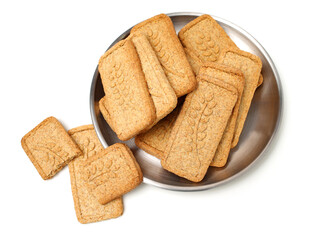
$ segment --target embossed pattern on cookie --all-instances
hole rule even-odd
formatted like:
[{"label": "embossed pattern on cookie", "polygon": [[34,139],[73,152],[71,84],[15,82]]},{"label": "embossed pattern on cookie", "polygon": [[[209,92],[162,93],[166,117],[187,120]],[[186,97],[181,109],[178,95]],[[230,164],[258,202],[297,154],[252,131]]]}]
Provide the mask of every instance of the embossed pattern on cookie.
[{"label": "embossed pattern on cookie", "polygon": [[170,114],[160,121],[154,126],[151,129],[144,133],[140,134],[135,137],[135,142],[137,146],[145,151],[150,154],[160,159],[163,158],[164,151],[167,143],[169,139],[170,135],[176,119],[180,111],[181,107],[181,105],[179,105]]},{"label": "embossed pattern on cookie", "polygon": [[100,204],[92,194],[87,189],[83,180],[82,176],[85,170],[83,166],[86,162],[88,158],[93,156],[104,149],[97,137],[94,129],[93,125],[87,125],[72,129],[68,131],[69,134],[74,140],[83,152],[83,155],[76,158],[68,164],[70,175],[73,196],[75,209],[78,220],[82,223],[88,223],[95,222],[118,217],[123,214],[123,206],[122,197],[116,199],[104,205]]},{"label": "embossed pattern on cookie", "polygon": [[200,69],[199,76],[207,79],[212,78],[218,79],[233,86],[237,90],[238,96],[237,101],[234,107],[230,118],[229,119],[221,140],[219,144],[215,154],[213,160],[210,165],[217,167],[222,167],[226,164],[227,160],[230,150],[233,137],[240,104],[245,80],[244,81],[244,76],[241,71],[234,68],[214,63],[205,63]]},{"label": "embossed pattern on cookie", "polygon": [[132,41],[136,49],[140,59],[142,67],[149,90],[155,106],[156,112],[156,121],[152,124],[154,125],[160,120],[169,114],[176,106],[177,102],[177,98],[173,88],[171,86],[157,58],[155,53],[146,36],[142,35],[136,35],[132,37]]},{"label": "embossed pattern on cookie", "polygon": [[61,124],[57,119],[53,117],[49,117],[43,121],[37,126],[23,137],[21,141],[22,146],[27,155],[34,165],[41,176],[45,180],[51,178],[74,158],[82,154],[82,153],[78,147],[70,137]]},{"label": "embossed pattern on cookie", "polygon": [[[220,54],[224,51],[230,48],[235,49],[239,49],[236,45],[231,39],[220,25],[209,15],[203,15],[190,22],[181,29],[178,36],[183,46],[187,56],[187,58],[196,76],[198,73],[201,65],[207,62],[216,62],[219,58]],[[259,87],[262,83],[262,75],[260,75]]]},{"label": "embossed pattern on cookie", "polygon": [[234,106],[237,100],[237,90],[231,85],[216,79],[208,79],[203,76],[197,78],[199,87],[187,96],[180,113],[175,123],[161,163],[164,169],[174,173],[191,181],[198,182],[202,180],[205,175],[214,155],[222,136],[228,120],[232,112]]},{"label": "embossed pattern on cookie", "polygon": [[184,47],[185,48],[203,62],[213,62],[217,61],[222,50],[230,48],[237,48],[236,44],[232,41],[223,29],[211,16],[207,15],[202,15],[189,23],[183,27],[180,31],[178,35],[181,42]]},{"label": "embossed pattern on cookie", "polygon": [[132,34],[137,33],[146,35],[151,45],[155,51],[158,58],[171,85],[176,93],[177,97],[184,95],[190,92],[195,88],[196,84],[196,80],[189,64],[186,57],[182,46],[176,34],[173,23],[168,16],[164,14],[160,14],[134,26],[131,31]]},{"label": "embossed pattern on cookie", "polygon": [[125,144],[117,143],[101,151],[97,154],[89,158],[83,166],[84,167],[83,180],[88,188],[94,195],[100,204],[105,204],[119,197],[137,187],[142,181],[143,175],[139,166],[129,148]]},{"label": "embossed pattern on cookie", "polygon": [[[116,133],[119,139],[124,141],[133,137],[153,124],[156,119],[156,114],[153,101],[150,96],[141,66],[139,58],[135,48],[131,40],[127,39],[119,42],[106,52],[101,58],[99,64],[99,71],[101,75],[104,92],[107,97],[104,102],[105,107],[107,110],[112,121],[112,128]],[[127,117],[132,115],[132,118]]]},{"label": "embossed pattern on cookie", "polygon": [[239,140],[240,135],[243,129],[244,125],[255,91],[257,87],[260,76],[262,65],[260,58],[250,53],[235,49],[229,49],[224,51],[223,51],[218,62],[225,65],[236,68],[242,71],[245,78],[245,83],[241,103],[239,107],[238,117],[237,119],[234,136],[232,143],[232,148],[236,146]]}]

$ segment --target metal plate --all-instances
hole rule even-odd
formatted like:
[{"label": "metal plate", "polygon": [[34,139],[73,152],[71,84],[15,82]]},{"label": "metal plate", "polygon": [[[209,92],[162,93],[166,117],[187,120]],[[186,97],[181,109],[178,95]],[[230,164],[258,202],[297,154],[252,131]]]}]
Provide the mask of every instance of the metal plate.
[{"label": "metal plate", "polygon": [[[160,160],[146,153],[135,146],[134,139],[125,142],[132,150],[143,171],[145,183],[172,190],[192,191],[208,189],[235,178],[260,158],[269,145],[275,134],[280,122],[282,97],[280,79],[274,64],[266,51],[252,36],[242,29],[235,25],[223,19],[213,16],[240,49],[250,52],[260,57],[263,63],[262,73],[264,78],[263,84],[256,90],[246,122],[238,144],[236,148],[232,149],[226,166],[222,168],[216,168],[210,167],[204,179],[198,183],[194,183],[179,177],[165,170],[161,167]],[[90,99],[91,117],[97,134],[103,146],[106,147],[120,141],[108,125],[99,111],[98,102],[104,95],[100,77],[98,70],[96,68],[91,87]],[[177,32],[186,24],[202,14],[198,13],[174,13],[168,14],[171,18]],[[129,35],[130,29],[129,29],[116,39],[110,47],[120,40],[123,39]]]}]

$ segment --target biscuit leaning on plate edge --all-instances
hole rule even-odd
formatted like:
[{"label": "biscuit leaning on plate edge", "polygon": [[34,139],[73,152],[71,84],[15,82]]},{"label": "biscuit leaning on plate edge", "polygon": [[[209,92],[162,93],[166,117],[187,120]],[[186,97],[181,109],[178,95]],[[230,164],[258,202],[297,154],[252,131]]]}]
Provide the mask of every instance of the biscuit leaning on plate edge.
[{"label": "biscuit leaning on plate edge", "polygon": [[[241,51],[231,39],[220,25],[209,15],[203,15],[198,17],[184,26],[178,34],[187,56],[195,74],[197,75],[201,66],[206,63],[212,62],[225,63],[222,59],[227,51],[231,49],[242,55],[249,55],[253,59],[260,62],[260,70],[258,74],[258,85],[252,84],[255,88],[251,91],[251,81],[248,80],[244,88],[249,90],[244,90],[244,94],[243,101],[245,102],[240,108],[240,119],[236,125],[235,135],[231,146],[232,148],[236,146],[239,140],[239,137],[243,127],[247,114],[243,114],[247,110],[243,111],[243,105],[249,108],[251,100],[246,97],[246,92],[254,93],[257,87],[261,85],[263,81],[263,77],[261,74],[261,60],[255,55]],[[225,64],[232,67],[240,66],[237,64]],[[246,59],[242,57],[241,61],[245,64]],[[254,66],[254,64],[250,64],[250,66]],[[249,69],[248,65],[245,66]]]}]

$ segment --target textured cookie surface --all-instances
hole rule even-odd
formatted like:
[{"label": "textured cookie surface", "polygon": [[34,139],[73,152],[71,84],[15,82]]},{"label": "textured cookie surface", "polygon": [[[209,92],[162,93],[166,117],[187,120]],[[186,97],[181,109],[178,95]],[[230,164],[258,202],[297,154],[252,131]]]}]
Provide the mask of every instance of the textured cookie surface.
[{"label": "textured cookie surface", "polygon": [[132,41],[128,39],[119,42],[106,52],[101,58],[99,64],[99,71],[101,75],[104,90],[106,97],[104,103],[109,115],[109,119],[105,119],[112,122],[112,128],[116,133],[119,139],[123,140],[127,140],[133,137],[151,125],[156,119],[155,107],[150,95],[148,89],[141,66],[139,58]]},{"label": "textured cookie surface", "polygon": [[226,127],[222,137],[215,154],[213,160],[210,165],[217,167],[222,167],[226,164],[234,134],[235,127],[242,95],[244,84],[244,76],[241,71],[234,68],[229,67],[214,63],[205,63],[200,69],[199,73],[199,77],[206,78],[213,78],[218,79],[231,85],[237,90],[238,96],[237,101],[234,107],[230,118],[229,119]]},{"label": "textured cookie surface", "polygon": [[94,130],[93,125],[86,125],[69,130],[69,134],[74,140],[81,149],[83,153],[83,155],[76,158],[68,164],[70,175],[72,191],[74,202],[75,209],[77,217],[80,223],[88,223],[100,221],[118,217],[122,215],[123,211],[123,206],[122,197],[116,199],[104,205],[100,204],[94,196],[87,189],[84,181],[82,176],[85,172],[85,168],[83,166],[86,162],[88,158],[93,156],[104,149],[98,139]]},{"label": "textured cookie surface", "polygon": [[263,80],[263,76],[264,75],[260,74],[257,87],[261,86],[263,82],[264,78]]},{"label": "textured cookie surface", "polygon": [[[199,62],[213,62],[217,61],[222,50],[230,48],[238,48],[235,44],[229,37],[223,29],[211,16],[207,15],[202,15],[189,23],[182,28],[178,36],[181,41],[183,46],[187,49],[188,57],[193,59],[195,62],[191,65],[194,66],[194,63],[199,64]],[[199,69],[195,67],[193,67],[194,72],[197,73]]]},{"label": "textured cookie surface", "polygon": [[159,122],[149,130],[147,132],[140,134],[135,137],[135,142],[137,146],[145,151],[150,154],[160,159],[163,158],[164,151],[166,147],[166,145],[168,141],[173,127],[176,119],[180,111],[181,107],[181,105],[179,105],[166,117]]},{"label": "textured cookie surface", "polygon": [[105,105],[106,97],[105,95],[104,97],[100,99],[99,104],[99,109],[102,115],[107,122],[108,124],[115,133],[115,129],[111,120],[111,118],[109,113]]},{"label": "textured cookie surface", "polygon": [[[190,22],[182,28],[179,33],[179,37],[183,45],[187,58],[196,76],[198,73],[201,65],[207,62],[214,62],[218,61],[220,54],[224,51],[230,48],[240,50],[227,34],[224,30],[211,16],[207,15],[203,15]],[[260,75],[259,85],[258,86],[262,84],[262,75]]]},{"label": "textured cookie surface", "polygon": [[89,190],[91,191],[101,204],[105,204],[119,197],[133,189],[142,182],[143,176],[139,166],[129,148],[125,144],[117,143],[101,151],[88,159],[84,165],[85,171],[83,178]]},{"label": "textured cookie surface", "polygon": [[235,147],[237,144],[245,122],[255,91],[257,87],[260,76],[262,65],[260,58],[250,53],[235,49],[224,50],[220,56],[219,63],[236,68],[242,71],[245,78],[245,83],[241,103],[239,107],[238,117],[236,123],[234,137],[232,143],[232,147]]},{"label": "textured cookie surface", "polygon": [[131,33],[137,33],[146,35],[160,62],[167,77],[177,96],[179,97],[186,94],[190,92],[195,88],[196,84],[196,80],[189,64],[182,46],[177,36],[172,22],[168,16],[164,14],[160,14],[134,26],[131,31]]},{"label": "textured cookie surface", "polygon": [[187,96],[180,113],[177,118],[164,153],[164,157],[161,162],[163,168],[179,176],[195,182],[201,181],[205,175],[221,139],[229,118],[232,112],[234,106],[237,100],[237,90],[232,86],[219,80],[202,77],[198,78],[198,88]]},{"label": "textured cookie surface", "polygon": [[57,119],[53,117],[49,117],[43,121],[37,126],[23,137],[21,141],[22,146],[24,150],[32,162],[43,179],[47,179],[51,178],[74,158],[82,154],[81,150],[77,146],[61,124]]},{"label": "textured cookie surface", "polygon": [[154,125],[160,120],[169,114],[176,106],[177,102],[177,98],[173,88],[171,86],[159,61],[146,36],[142,35],[137,35],[132,37],[132,42],[133,42],[139,56],[147,84],[153,101],[155,106],[156,112],[156,120],[154,123]]}]

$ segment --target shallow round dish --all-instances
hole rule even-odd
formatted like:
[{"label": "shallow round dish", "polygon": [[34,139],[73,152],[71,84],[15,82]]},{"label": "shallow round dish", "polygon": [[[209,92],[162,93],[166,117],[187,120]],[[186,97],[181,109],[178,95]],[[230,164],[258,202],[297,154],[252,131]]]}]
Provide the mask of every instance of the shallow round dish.
[{"label": "shallow round dish", "polygon": [[[192,191],[208,189],[235,178],[260,158],[269,146],[275,134],[280,122],[282,100],[280,79],[274,64],[265,49],[249,34],[238,26],[223,19],[213,16],[240,49],[253,53],[261,58],[263,65],[262,72],[264,79],[263,84],[256,90],[246,122],[238,144],[230,153],[227,165],[222,168],[216,168],[210,167],[204,179],[198,183],[194,183],[179,177],[165,170],[161,167],[160,160],[148,154],[135,146],[134,139],[124,142],[130,147],[142,169],[145,183],[172,190]],[[90,107],[93,124],[99,139],[104,147],[106,147],[120,141],[108,125],[99,111],[98,102],[104,95],[104,93],[98,69],[96,67],[92,82],[90,96]],[[170,16],[177,32],[186,24],[202,14],[198,13],[171,13]],[[125,38],[129,35],[130,29],[128,29],[113,42],[109,48],[119,41]]]}]

